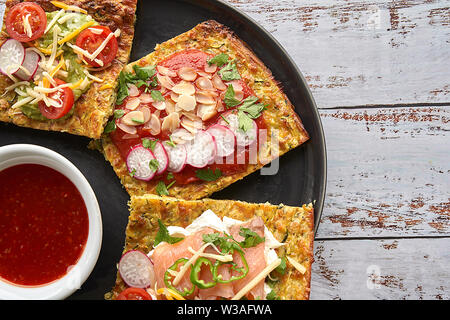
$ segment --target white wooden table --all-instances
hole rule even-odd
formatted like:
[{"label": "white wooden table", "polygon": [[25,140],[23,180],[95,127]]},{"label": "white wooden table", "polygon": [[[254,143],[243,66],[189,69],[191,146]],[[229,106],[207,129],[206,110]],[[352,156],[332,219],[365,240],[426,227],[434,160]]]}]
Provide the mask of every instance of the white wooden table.
[{"label": "white wooden table", "polygon": [[[358,1],[304,0],[225,0],[253,18],[275,36],[297,63],[307,80],[319,107],[326,136],[328,156],[327,197],[315,243],[315,260],[312,278],[311,299],[450,299],[450,36],[450,1],[416,0],[389,1],[385,0]],[[4,0],[0,0],[0,9],[3,13]]]},{"label": "white wooden table", "polygon": [[286,49],[296,62],[306,78],[318,105],[326,136],[328,159],[328,178],[325,205],[315,243],[315,260],[312,278],[311,299],[450,299],[450,27],[450,1],[405,0],[401,1],[373,0],[369,1],[293,0],[226,0],[231,4],[240,9],[266,28]]}]

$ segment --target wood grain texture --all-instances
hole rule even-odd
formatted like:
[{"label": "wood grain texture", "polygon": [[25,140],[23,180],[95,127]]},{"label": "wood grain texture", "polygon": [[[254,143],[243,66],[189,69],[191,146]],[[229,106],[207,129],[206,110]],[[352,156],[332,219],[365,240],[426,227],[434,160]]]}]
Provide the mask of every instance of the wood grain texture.
[{"label": "wood grain texture", "polygon": [[439,103],[450,102],[450,1],[416,0],[391,1],[385,0],[358,1],[330,0],[283,0],[279,1],[257,0],[225,0],[249,15],[264,27],[283,45],[302,71],[313,93],[319,108],[410,103]]},{"label": "wood grain texture", "polygon": [[327,194],[317,238],[352,237],[439,236],[450,235],[450,142],[450,107],[414,107],[410,108],[387,108],[320,110],[327,142],[328,170]]},{"label": "wood grain texture", "polygon": [[441,299],[446,300],[450,298],[450,253],[448,249],[450,245],[450,238],[443,239],[416,239],[320,241],[315,241],[315,261],[313,265],[311,299]]}]

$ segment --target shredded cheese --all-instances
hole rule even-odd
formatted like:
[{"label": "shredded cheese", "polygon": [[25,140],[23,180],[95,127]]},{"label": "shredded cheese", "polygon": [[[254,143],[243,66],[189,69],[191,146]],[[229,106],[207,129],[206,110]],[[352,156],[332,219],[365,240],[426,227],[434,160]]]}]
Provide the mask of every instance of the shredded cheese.
[{"label": "shredded cheese", "polygon": [[83,70],[83,71],[87,77],[97,82],[104,82],[104,80],[94,76],[90,74],[87,70]]},{"label": "shredded cheese", "polygon": [[304,274],[307,270],[304,266],[295,260],[289,257],[287,257],[287,259],[300,273]]},{"label": "shredded cheese", "polygon": [[85,79],[81,79],[77,81],[77,82],[70,85],[69,88],[73,89],[72,90],[77,88],[80,87],[84,80]]},{"label": "shredded cheese", "polygon": [[66,44],[74,50],[74,52],[75,52],[85,56],[91,60],[92,60],[99,64],[99,65],[103,66],[103,62],[100,60],[95,58],[87,51],[73,44],[69,43]]},{"label": "shredded cheese", "polygon": [[[198,256],[201,257],[202,257],[214,259],[218,260],[222,262],[226,262],[233,261],[233,256],[229,254],[228,255],[214,254],[206,253],[202,253]],[[194,254],[196,253],[196,251],[190,247],[188,247],[188,251]]]},{"label": "shredded cheese", "polygon": [[92,53],[92,56],[95,58],[102,52],[112,37],[116,36],[115,35],[114,33],[109,33],[108,35],[98,48]]},{"label": "shredded cheese", "polygon": [[106,89],[113,88],[113,84],[109,83],[102,85],[99,89],[99,91],[101,91]]},{"label": "shredded cheese", "polygon": [[235,295],[231,300],[239,300],[261,281],[265,279],[267,275],[268,275],[276,268],[280,265],[282,259],[278,259],[273,262],[267,266],[256,276]]},{"label": "shredded cheese", "polygon": [[81,12],[79,13],[87,14],[87,11],[76,6],[72,5],[68,5],[59,1],[49,1],[56,7],[61,8],[68,11],[72,11]]},{"label": "shredded cheese", "polygon": [[194,253],[192,257],[182,266],[178,274],[172,282],[175,287],[180,281],[189,268],[198,258],[203,252],[210,244],[211,243],[205,243],[200,249]]},{"label": "shredded cheese", "polygon": [[30,83],[27,81],[19,81],[21,82],[17,82],[5,88],[5,92],[8,92],[20,86],[27,85]]},{"label": "shredded cheese", "polygon": [[47,65],[47,69],[51,68],[56,57],[57,51],[57,43],[58,35],[61,31],[61,29],[57,26],[56,25],[53,29],[53,36],[52,51],[49,59],[46,64]]},{"label": "shredded cheese", "polygon": [[[58,19],[58,23],[61,24],[63,24],[69,20],[78,16],[78,13],[69,13],[64,16]],[[64,10],[63,8],[62,10]]]},{"label": "shredded cheese", "polygon": [[25,31],[27,35],[27,36],[31,38],[33,33],[32,30],[31,26],[29,22],[30,14],[26,14],[25,16],[22,16],[23,26]]},{"label": "shredded cheese", "polygon": [[17,101],[17,102],[10,107],[13,109],[18,108],[28,103],[33,100],[33,97],[28,97]]},{"label": "shredded cheese", "polygon": [[47,26],[44,33],[45,34],[51,29],[56,22],[61,16],[61,15],[65,13],[65,10],[63,9],[61,9],[54,17],[51,21]]},{"label": "shredded cheese", "polygon": [[183,297],[178,293],[176,291],[169,288],[161,288],[156,291],[157,296],[158,295],[160,295],[164,294],[168,300],[173,300],[174,297],[177,300],[185,300],[185,298]]},{"label": "shredded cheese", "polygon": [[71,33],[66,36],[60,40],[58,42],[59,45],[61,45],[71,40],[77,36],[80,32],[87,28],[91,26],[96,22],[92,21],[89,21],[85,23],[81,26],[81,27],[75,30]]}]

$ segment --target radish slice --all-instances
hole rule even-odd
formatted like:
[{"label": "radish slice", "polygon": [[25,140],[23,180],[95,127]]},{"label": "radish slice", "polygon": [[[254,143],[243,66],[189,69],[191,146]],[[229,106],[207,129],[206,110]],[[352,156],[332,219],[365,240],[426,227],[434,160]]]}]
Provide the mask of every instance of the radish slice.
[{"label": "radish slice", "polygon": [[165,172],[169,164],[169,158],[167,152],[165,148],[161,142],[156,142],[155,149],[154,147],[153,153],[155,157],[158,162],[158,169],[156,173],[158,175],[159,175]]},{"label": "radish slice", "polygon": [[14,39],[7,39],[0,48],[0,72],[5,75],[12,74],[18,71],[25,59],[25,49],[22,44],[18,41]]},{"label": "radish slice", "polygon": [[257,136],[258,128],[256,122],[252,119],[252,128],[244,132],[243,130],[239,128],[239,123],[238,116],[234,113],[228,113],[227,115],[223,115],[223,119],[219,120],[219,124],[228,127],[232,130],[236,137],[236,142],[238,146],[242,146],[244,147],[253,144],[257,140]]},{"label": "radish slice", "polygon": [[148,149],[139,144],[131,149],[128,154],[126,162],[129,172],[133,174],[133,177],[140,180],[147,181],[151,180],[154,176],[156,172],[150,168],[150,161],[156,158],[155,157],[154,154]]},{"label": "radish slice", "polygon": [[229,156],[234,153],[236,141],[236,137],[232,130],[222,125],[216,124],[207,129],[207,132],[211,134],[214,138],[217,146],[217,156],[221,157],[225,157]]},{"label": "radish slice", "polygon": [[197,168],[202,168],[206,166],[210,161],[213,161],[216,155],[217,146],[212,135],[206,131],[201,130],[196,133],[193,140],[188,144],[186,144],[187,152],[187,164]]},{"label": "radish slice", "polygon": [[165,142],[164,147],[168,155],[169,161],[168,167],[167,169],[168,171],[176,173],[182,171],[186,165],[187,155],[186,147],[182,144],[178,144],[174,147],[170,145]]},{"label": "radish slice", "polygon": [[151,261],[148,256],[141,252],[136,250],[132,250],[125,253],[120,260],[118,267],[119,272],[121,277],[126,284],[131,287],[142,288],[152,287],[155,283],[155,275],[153,265]]},{"label": "radish slice", "polygon": [[23,69],[19,69],[14,75],[21,79],[22,80],[27,81],[31,81],[34,77],[35,74],[38,69],[40,59],[41,59],[39,55],[30,48],[25,49],[25,58],[22,64],[22,67],[27,70],[31,74],[27,74]]}]

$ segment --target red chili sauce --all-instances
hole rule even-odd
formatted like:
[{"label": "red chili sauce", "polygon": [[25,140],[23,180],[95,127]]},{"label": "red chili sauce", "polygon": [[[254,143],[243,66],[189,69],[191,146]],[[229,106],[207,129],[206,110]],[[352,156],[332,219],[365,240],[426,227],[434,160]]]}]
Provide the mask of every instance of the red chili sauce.
[{"label": "red chili sauce", "polygon": [[26,286],[36,286],[49,283],[62,277],[68,272],[68,268],[76,264],[84,249],[88,238],[89,223],[87,210],[81,195],[75,186],[67,177],[53,169],[45,166],[34,164],[21,164],[6,169],[0,172],[0,277],[14,284]]},{"label": "red chili sauce", "polygon": [[[204,71],[204,67],[209,59],[214,56],[196,49],[189,49],[175,53],[158,64],[177,72],[182,67],[191,67],[199,71]],[[155,136],[141,126],[137,126],[137,133],[140,138],[123,139],[123,136],[127,134],[118,128],[110,134],[111,140],[118,149],[125,162],[130,148],[141,143],[143,138],[155,138],[161,141],[169,140],[170,132],[163,132]],[[235,174],[245,171],[247,166],[248,160],[242,165],[242,161],[235,160],[232,164],[224,159],[218,163],[214,163],[205,167],[204,169],[209,168],[213,170],[220,169],[224,176]],[[173,173],[177,185],[184,185],[201,180],[195,176],[195,171],[200,169],[187,165],[180,173]],[[222,114],[236,108],[229,108],[217,114],[212,118],[204,122],[206,128],[218,122],[221,118]],[[253,90],[242,80],[238,80],[243,88],[244,99],[250,96],[255,96]],[[259,129],[266,128],[263,115],[258,118],[254,119]],[[116,107],[116,109],[125,109],[126,104],[130,97],[126,97],[122,104]],[[173,82],[176,84],[182,81],[178,76],[172,78]],[[166,180],[166,173],[163,173],[159,179],[163,179],[167,183],[174,180]],[[162,118],[168,115],[164,109],[160,115]],[[152,113],[157,110],[150,104],[148,104]],[[166,99],[170,99],[170,92],[163,96]],[[154,90],[159,90],[162,88],[158,85]],[[141,87],[139,91],[143,92],[144,87]],[[248,149],[245,156],[248,159]],[[152,179],[158,179],[157,177]]]}]

